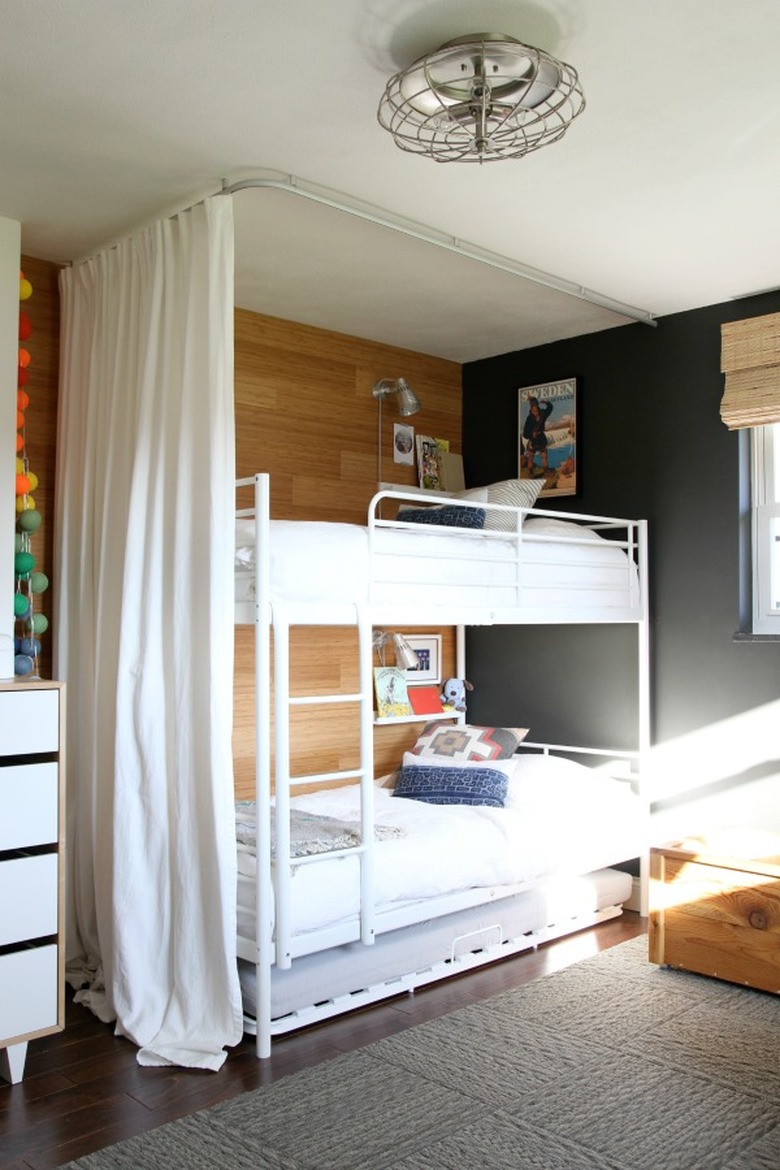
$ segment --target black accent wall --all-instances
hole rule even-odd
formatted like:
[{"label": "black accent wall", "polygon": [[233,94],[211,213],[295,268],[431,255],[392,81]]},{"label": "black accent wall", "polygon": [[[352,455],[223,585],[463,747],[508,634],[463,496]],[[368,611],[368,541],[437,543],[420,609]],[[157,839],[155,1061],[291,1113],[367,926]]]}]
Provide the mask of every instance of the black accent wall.
[{"label": "black accent wall", "polygon": [[[780,294],[773,293],[661,318],[655,328],[638,323],[468,364],[463,371],[463,449],[467,485],[476,486],[517,475],[517,389],[523,386],[575,376],[581,378],[581,424],[578,440],[582,493],[551,505],[563,510],[649,519],[650,542],[653,739],[657,744],[780,699],[780,643],[734,641],[740,622],[740,512],[740,447],[745,438],[727,430],[718,416],[724,381],[720,372],[720,324],[780,310]],[[633,746],[633,632],[627,628],[553,629],[512,628],[470,630],[467,643],[468,675],[475,688],[469,699],[469,721],[530,725],[531,738],[614,747]]]}]

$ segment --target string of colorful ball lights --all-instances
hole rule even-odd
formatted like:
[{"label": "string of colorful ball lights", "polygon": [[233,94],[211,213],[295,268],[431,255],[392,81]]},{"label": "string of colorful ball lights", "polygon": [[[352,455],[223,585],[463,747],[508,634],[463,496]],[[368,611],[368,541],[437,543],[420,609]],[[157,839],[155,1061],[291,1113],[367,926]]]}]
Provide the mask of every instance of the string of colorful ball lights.
[{"label": "string of colorful ball lights", "polygon": [[[36,562],[31,545],[33,534],[40,528],[42,518],[37,508],[33,492],[38,488],[38,478],[29,466],[26,445],[26,411],[31,401],[27,389],[31,356],[26,344],[33,331],[28,314],[20,307],[19,320],[19,353],[17,395],[16,471],[16,505],[15,566],[16,586],[14,598],[15,638],[14,670],[17,676],[37,676],[41,648],[40,637],[48,628],[48,620],[43,613],[35,612],[35,598],[46,591],[49,583],[47,576],[36,569]],[[31,297],[33,290],[31,284],[21,271],[19,286],[19,300],[23,303]]]}]

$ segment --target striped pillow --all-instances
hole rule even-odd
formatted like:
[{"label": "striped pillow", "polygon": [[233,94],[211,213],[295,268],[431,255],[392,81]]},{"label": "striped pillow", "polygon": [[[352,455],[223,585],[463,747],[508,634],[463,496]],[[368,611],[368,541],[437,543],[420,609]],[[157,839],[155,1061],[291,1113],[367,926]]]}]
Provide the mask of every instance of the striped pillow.
[{"label": "striped pillow", "polygon": [[[489,485],[487,503],[510,505],[517,508],[531,508],[544,486],[544,477],[536,479],[509,479]],[[517,528],[515,517],[511,512],[503,513],[488,509],[485,528],[495,530],[516,532]]]}]

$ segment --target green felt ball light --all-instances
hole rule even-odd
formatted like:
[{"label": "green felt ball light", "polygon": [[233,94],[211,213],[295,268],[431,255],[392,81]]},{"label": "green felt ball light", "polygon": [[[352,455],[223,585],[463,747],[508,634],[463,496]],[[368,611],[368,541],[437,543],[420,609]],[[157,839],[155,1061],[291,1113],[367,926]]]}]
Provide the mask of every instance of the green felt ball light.
[{"label": "green felt ball light", "polygon": [[18,618],[22,617],[29,611],[29,602],[26,596],[18,592],[14,596],[14,615]]},{"label": "green felt ball light", "polygon": [[17,524],[20,530],[30,533],[37,531],[42,522],[42,518],[39,512],[35,509],[30,509],[21,512],[18,516],[17,520]]},{"label": "green felt ball light", "polygon": [[30,585],[31,589],[34,594],[42,594],[49,587],[49,580],[46,574],[40,571],[36,571],[30,573]]},{"label": "green felt ball light", "polygon": [[25,546],[25,536],[21,533],[15,533],[15,553],[18,553],[24,550]]},{"label": "green felt ball light", "polygon": [[35,613],[32,618],[32,630],[35,635],[39,635],[45,632],[48,628],[49,623],[47,617],[40,613]]},{"label": "green felt ball light", "polygon": [[26,577],[35,568],[35,559],[31,553],[26,551],[23,551],[15,554],[15,574],[20,577]]}]

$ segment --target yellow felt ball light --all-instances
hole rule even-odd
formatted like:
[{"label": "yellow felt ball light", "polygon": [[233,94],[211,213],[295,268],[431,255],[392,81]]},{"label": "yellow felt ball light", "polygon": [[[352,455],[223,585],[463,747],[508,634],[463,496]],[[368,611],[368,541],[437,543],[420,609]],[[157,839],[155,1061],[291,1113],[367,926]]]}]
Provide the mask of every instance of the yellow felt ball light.
[{"label": "yellow felt ball light", "polygon": [[33,289],[31,283],[25,277],[23,272],[20,272],[19,293],[19,297],[20,301],[26,301],[32,294]]},{"label": "yellow felt ball light", "polygon": [[28,470],[26,474],[30,484],[29,491],[34,492],[37,488],[39,484],[39,480],[36,474],[32,471]]},{"label": "yellow felt ball light", "polygon": [[16,511],[21,514],[26,511],[34,511],[36,508],[36,504],[34,498],[29,493],[16,498]]}]

